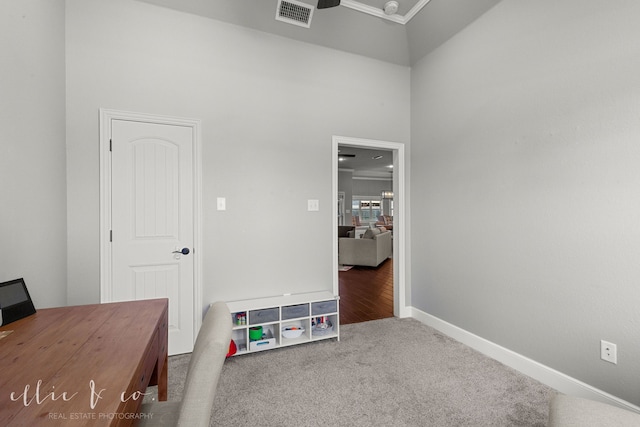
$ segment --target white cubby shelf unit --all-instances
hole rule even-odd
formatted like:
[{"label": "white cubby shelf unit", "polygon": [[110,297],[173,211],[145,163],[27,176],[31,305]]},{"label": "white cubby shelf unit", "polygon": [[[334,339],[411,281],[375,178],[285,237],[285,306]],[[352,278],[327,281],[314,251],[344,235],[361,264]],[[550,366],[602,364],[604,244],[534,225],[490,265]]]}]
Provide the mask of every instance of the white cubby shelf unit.
[{"label": "white cubby shelf unit", "polygon": [[[231,315],[233,324],[232,339],[235,343],[237,350],[234,356],[270,349],[283,347],[315,341],[335,338],[339,341],[339,297],[327,291],[322,291],[254,299],[233,301],[227,302]],[[292,335],[301,334],[296,337],[288,337],[284,335]]]}]

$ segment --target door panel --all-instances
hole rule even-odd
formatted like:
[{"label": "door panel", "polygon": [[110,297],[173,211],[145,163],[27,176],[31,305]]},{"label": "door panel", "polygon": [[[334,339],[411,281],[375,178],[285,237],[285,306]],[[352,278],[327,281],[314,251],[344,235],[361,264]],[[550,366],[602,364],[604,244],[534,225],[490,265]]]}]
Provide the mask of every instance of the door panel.
[{"label": "door panel", "polygon": [[135,205],[134,210],[135,214],[134,233],[137,239],[179,239],[179,211],[180,205],[175,201],[180,198],[179,177],[175,171],[179,171],[179,147],[172,143],[150,139],[143,139],[132,143],[132,152],[134,159],[134,181],[133,186]]},{"label": "door panel", "polygon": [[194,234],[193,211],[193,133],[192,127],[124,120],[112,120],[112,281],[112,299],[116,301],[169,297],[169,354],[191,352],[194,338],[193,311],[194,267],[193,256],[179,253],[185,247],[193,251]]}]

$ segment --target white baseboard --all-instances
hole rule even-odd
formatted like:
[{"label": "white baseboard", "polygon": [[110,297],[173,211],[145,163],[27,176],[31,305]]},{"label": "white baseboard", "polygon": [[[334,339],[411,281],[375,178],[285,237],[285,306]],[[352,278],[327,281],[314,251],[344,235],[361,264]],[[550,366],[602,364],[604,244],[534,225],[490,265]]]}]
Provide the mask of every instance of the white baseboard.
[{"label": "white baseboard", "polygon": [[629,410],[640,413],[640,407],[623,400],[569,376],[533,360],[469,332],[434,316],[410,306],[411,317],[492,358],[564,394],[586,398],[606,403]]}]

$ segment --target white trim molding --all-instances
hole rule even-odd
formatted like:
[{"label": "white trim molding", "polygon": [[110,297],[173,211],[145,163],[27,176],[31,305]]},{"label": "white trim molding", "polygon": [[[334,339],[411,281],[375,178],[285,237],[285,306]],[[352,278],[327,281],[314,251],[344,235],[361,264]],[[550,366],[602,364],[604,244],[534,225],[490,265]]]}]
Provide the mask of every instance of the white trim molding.
[{"label": "white trim molding", "polygon": [[403,16],[398,14],[390,15],[386,15],[383,9],[364,4],[354,0],[342,0],[340,5],[357,11],[381,18],[400,24],[405,25],[425,6],[429,3],[430,0],[419,0],[413,8]]},{"label": "white trim molding", "polygon": [[[400,143],[339,136],[332,136],[332,213],[337,212],[338,184],[338,165],[336,160],[338,156],[338,146],[343,145],[367,148],[373,148],[393,150],[394,154],[393,182],[394,200],[395,205],[393,238],[394,286],[394,315],[398,317],[411,317],[410,307],[407,306],[406,291],[407,287],[406,280],[406,265],[407,259],[406,250],[407,244],[406,231],[406,213],[405,170],[405,145]],[[338,260],[337,215],[332,215],[333,232],[333,287],[335,295],[339,295]]]},{"label": "white trim molding", "polygon": [[640,407],[623,400],[549,367],[499,345],[474,334],[414,307],[410,307],[412,317],[423,323],[476,350],[564,394],[576,396],[598,401],[636,412],[640,414]]}]

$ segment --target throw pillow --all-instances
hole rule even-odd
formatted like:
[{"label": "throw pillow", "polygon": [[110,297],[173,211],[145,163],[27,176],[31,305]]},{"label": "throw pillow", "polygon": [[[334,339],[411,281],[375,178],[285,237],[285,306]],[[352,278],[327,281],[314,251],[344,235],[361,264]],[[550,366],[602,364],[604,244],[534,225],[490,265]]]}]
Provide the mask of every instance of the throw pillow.
[{"label": "throw pillow", "polygon": [[373,239],[376,235],[380,234],[380,230],[377,228],[370,228],[368,229],[367,229],[363,236],[363,238]]}]

